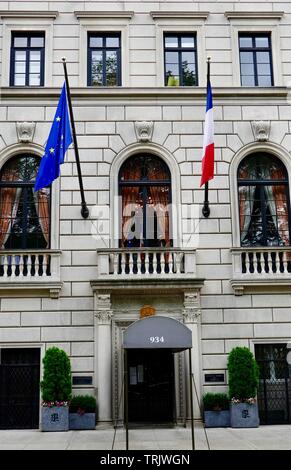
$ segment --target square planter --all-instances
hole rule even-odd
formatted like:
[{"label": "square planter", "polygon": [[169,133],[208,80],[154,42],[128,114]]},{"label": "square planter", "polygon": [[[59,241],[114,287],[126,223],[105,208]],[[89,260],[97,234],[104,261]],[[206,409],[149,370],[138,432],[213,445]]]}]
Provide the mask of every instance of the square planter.
[{"label": "square planter", "polygon": [[230,427],[230,411],[228,410],[222,410],[220,411],[204,411],[204,415],[205,427]]},{"label": "square planter", "polygon": [[72,430],[91,430],[95,429],[96,425],[96,414],[94,413],[86,413],[82,414],[76,413],[69,413],[69,429]]},{"label": "square planter", "polygon": [[236,404],[231,404],[230,409],[231,427],[236,428],[254,428],[259,426],[259,420],[258,409],[257,404],[240,403]]},{"label": "square planter", "polygon": [[69,429],[69,406],[58,406],[60,407],[54,406],[56,407],[42,407],[41,412],[41,431],[47,432],[68,431]]}]

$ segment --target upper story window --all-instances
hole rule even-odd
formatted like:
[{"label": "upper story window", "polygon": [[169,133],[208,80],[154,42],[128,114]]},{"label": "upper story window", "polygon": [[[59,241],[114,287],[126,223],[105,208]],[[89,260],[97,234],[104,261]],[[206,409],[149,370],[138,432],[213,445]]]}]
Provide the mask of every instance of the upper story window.
[{"label": "upper story window", "polygon": [[196,34],[180,33],[165,33],[164,36],[165,74],[165,86],[198,86],[197,55]]},{"label": "upper story window", "polygon": [[274,85],[273,75],[272,58],[271,35],[267,33],[257,33],[253,34],[245,33],[240,33],[239,36],[240,71],[241,77],[241,86],[257,86],[268,87]]},{"label": "upper story window", "polygon": [[290,245],[290,214],[289,191],[287,170],[281,161],[277,158],[268,154],[263,154],[259,153],[250,155],[244,158],[240,164],[238,170],[239,217],[240,221],[241,246],[249,247],[254,246],[283,246]]},{"label": "upper story window", "polygon": [[0,249],[42,249],[50,247],[50,188],[44,188],[38,192],[34,193],[33,189],[36,175],[38,170],[40,159],[32,155],[28,155],[24,154],[10,159],[2,168],[0,174]]},{"label": "upper story window", "polygon": [[172,244],[171,229],[171,213],[170,209],[171,197],[171,177],[169,169],[164,161],[157,157],[149,154],[142,154],[131,157],[125,161],[120,170],[119,175],[119,194],[121,197],[121,230],[120,245],[124,247],[170,247]]},{"label": "upper story window", "polygon": [[45,34],[36,32],[30,33],[16,32],[12,33],[11,54],[10,81],[10,86],[44,86],[44,67],[45,45]]},{"label": "upper story window", "polygon": [[120,34],[108,33],[104,33],[100,34],[90,34],[88,38],[89,43],[88,46],[88,86],[121,86],[121,44],[120,46],[121,39]]}]

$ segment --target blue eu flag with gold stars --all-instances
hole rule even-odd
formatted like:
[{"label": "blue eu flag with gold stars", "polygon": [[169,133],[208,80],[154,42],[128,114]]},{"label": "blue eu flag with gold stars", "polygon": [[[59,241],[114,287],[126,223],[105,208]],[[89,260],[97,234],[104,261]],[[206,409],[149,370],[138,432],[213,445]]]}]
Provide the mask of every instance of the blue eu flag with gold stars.
[{"label": "blue eu flag with gold stars", "polygon": [[60,165],[63,164],[66,152],[73,140],[69,118],[66,88],[65,82],[64,84],[61,95],[46,145],[44,154],[41,161],[35,183],[34,192],[49,185],[60,176]]}]

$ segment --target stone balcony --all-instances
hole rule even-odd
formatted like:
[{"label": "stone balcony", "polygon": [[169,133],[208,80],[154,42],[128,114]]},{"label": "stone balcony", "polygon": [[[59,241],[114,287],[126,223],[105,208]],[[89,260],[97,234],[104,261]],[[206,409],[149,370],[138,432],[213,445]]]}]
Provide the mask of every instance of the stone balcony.
[{"label": "stone balcony", "polygon": [[291,247],[242,247],[231,249],[232,256],[233,276],[231,283],[236,295],[242,295],[245,288],[250,287],[279,287],[291,285]]},{"label": "stone balcony", "polygon": [[57,250],[0,250],[0,292],[20,290],[38,291],[49,291],[50,297],[58,298],[62,285],[60,278],[60,263],[61,251]]},{"label": "stone balcony", "polygon": [[97,250],[98,262],[98,271],[97,279],[91,281],[91,286],[94,291],[118,291],[122,292],[134,290],[135,292],[148,290],[158,292],[184,292],[185,290],[201,288],[204,280],[197,277],[196,268],[196,251],[192,249],[166,248],[119,248],[115,249],[103,249]]}]

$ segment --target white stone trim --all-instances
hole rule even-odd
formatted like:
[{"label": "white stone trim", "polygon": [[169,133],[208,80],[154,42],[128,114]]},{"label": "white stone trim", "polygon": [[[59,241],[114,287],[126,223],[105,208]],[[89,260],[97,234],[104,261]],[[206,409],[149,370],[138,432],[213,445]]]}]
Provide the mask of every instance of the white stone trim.
[{"label": "white stone trim", "polygon": [[58,11],[47,11],[17,10],[1,10],[0,13],[0,18],[26,18],[24,19],[30,18],[28,19],[35,18],[45,18],[56,19],[59,15]]},{"label": "white stone trim", "polygon": [[273,19],[280,20],[284,15],[284,11],[226,11],[224,14],[226,18],[230,20],[235,19],[241,20],[244,19]]},{"label": "white stone trim", "polygon": [[[122,87],[126,87],[129,86],[129,27],[127,18],[112,17],[111,19],[100,17],[80,17],[79,48],[79,87],[87,87],[88,53],[88,33],[111,32],[120,33],[121,37],[121,79]],[[99,87],[94,87],[98,90]],[[111,87],[113,90],[115,87]]]},{"label": "white stone trim", "polygon": [[140,143],[135,143],[124,148],[114,159],[110,171],[110,205],[112,212],[110,218],[110,232],[111,248],[118,248],[119,230],[119,220],[117,214],[119,213],[118,206],[118,179],[119,170],[124,161],[132,155],[143,153],[150,153],[163,159],[170,169],[171,175],[172,199],[173,208],[176,208],[176,214],[173,215],[173,239],[174,247],[179,247],[182,239],[181,199],[181,187],[179,166],[175,159],[170,152],[160,145],[153,143],[142,144]]},{"label": "white stone trim", "polygon": [[[51,191],[51,249],[59,249],[59,229],[60,213],[59,204],[60,182],[60,177],[52,184]],[[20,143],[11,145],[0,152],[0,170],[6,162],[11,158],[17,155],[25,153],[30,153],[42,157],[44,153],[43,147],[35,143],[23,144]]]},{"label": "white stone trim", "polygon": [[173,23],[174,17],[162,17],[159,22],[156,22],[156,56],[157,78],[156,86],[161,87],[165,87],[164,82],[164,44],[163,37],[165,32],[190,33],[196,33],[197,55],[198,79],[198,83],[199,87],[206,85],[206,43],[205,34],[204,17],[198,18],[194,21],[192,18],[180,19]]},{"label": "white stone trim", "polygon": [[253,153],[264,152],[271,154],[281,159],[287,169],[289,182],[291,181],[291,166],[290,153],[282,146],[273,142],[252,142],[241,148],[233,157],[230,166],[229,179],[230,177],[230,192],[231,208],[232,230],[233,243],[232,244],[233,247],[240,247],[240,235],[239,218],[238,197],[237,174],[238,167],[243,158]]},{"label": "white stone trim", "polygon": [[74,11],[74,15],[75,15],[77,19],[105,19],[109,20],[113,18],[122,19],[130,19],[134,16],[134,12],[132,11]]},{"label": "white stone trim", "polygon": [[[249,18],[243,19],[238,18],[230,21],[230,32],[231,46],[233,70],[233,86],[237,87],[241,87],[240,74],[239,47],[239,43],[238,36],[240,32],[247,32],[251,33],[260,32],[271,33],[272,60],[273,66],[273,72],[274,86],[283,86],[283,80],[281,63],[282,63],[281,57],[280,38],[280,27],[278,21],[274,19],[265,18],[262,14],[260,18],[254,18],[251,22]],[[249,87],[258,89],[261,87]]]},{"label": "white stone trim", "polygon": [[154,20],[159,19],[171,19],[175,20],[180,19],[203,20],[205,21],[208,17],[210,12],[206,11],[151,11],[150,14],[151,16]]},{"label": "white stone trim", "polygon": [[[2,50],[3,57],[2,58],[2,68],[1,87],[10,86],[10,70],[11,62],[10,57],[12,31],[21,32],[30,32],[37,31],[45,33],[45,43],[44,86],[47,87],[52,87],[52,75],[53,53],[53,22],[48,19],[37,18],[33,19],[26,19],[23,22],[22,18],[13,18],[3,22],[3,43],[5,46]],[[44,87],[32,87],[37,89]],[[31,87],[24,87],[27,89]]]}]

